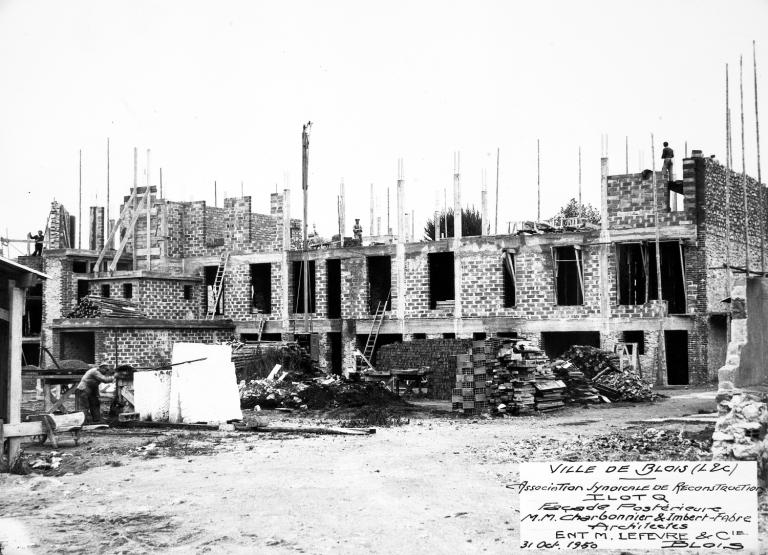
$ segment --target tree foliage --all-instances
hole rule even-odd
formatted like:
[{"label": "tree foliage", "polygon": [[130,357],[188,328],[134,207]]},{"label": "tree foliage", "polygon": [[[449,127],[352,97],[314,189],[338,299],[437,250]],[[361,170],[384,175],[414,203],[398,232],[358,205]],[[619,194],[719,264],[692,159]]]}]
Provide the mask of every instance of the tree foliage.
[{"label": "tree foliage", "polygon": [[[462,208],[462,236],[482,235],[482,217],[479,211],[475,207]],[[446,219],[447,221],[447,237],[454,237],[454,212],[451,207],[446,211],[439,213],[439,236],[445,233]],[[424,229],[424,238],[427,240],[435,240],[435,218],[430,218],[426,223]]]},{"label": "tree foliage", "polygon": [[600,225],[601,217],[599,210],[594,207],[590,204],[580,204],[575,198],[571,198],[567,204],[560,208],[554,217],[559,217],[568,218],[579,217],[587,222]]}]

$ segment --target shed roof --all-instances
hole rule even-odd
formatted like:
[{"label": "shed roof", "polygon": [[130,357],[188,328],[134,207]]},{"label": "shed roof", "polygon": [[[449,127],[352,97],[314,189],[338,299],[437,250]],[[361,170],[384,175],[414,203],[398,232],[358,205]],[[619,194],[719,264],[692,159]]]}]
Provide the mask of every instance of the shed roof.
[{"label": "shed roof", "polygon": [[22,265],[0,255],[0,275],[13,278],[31,274],[32,275],[39,277],[43,279],[48,279],[50,276],[27,266]]}]

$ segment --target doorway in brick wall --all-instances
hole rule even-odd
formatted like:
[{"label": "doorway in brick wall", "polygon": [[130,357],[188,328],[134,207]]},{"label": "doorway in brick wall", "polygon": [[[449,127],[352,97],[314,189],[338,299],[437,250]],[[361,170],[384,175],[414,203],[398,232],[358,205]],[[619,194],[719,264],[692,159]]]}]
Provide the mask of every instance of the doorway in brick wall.
[{"label": "doorway in brick wall", "polygon": [[667,330],[664,332],[665,342],[665,349],[667,372],[667,381],[668,385],[689,385],[688,348],[688,332],[685,330]]},{"label": "doorway in brick wall", "polygon": [[558,357],[571,347],[575,345],[583,345],[596,347],[600,348],[600,333],[597,331],[575,331],[571,332],[541,332],[541,345],[547,356],[551,358]]},{"label": "doorway in brick wall", "polygon": [[342,372],[343,357],[342,348],[342,334],[339,332],[329,332],[327,335],[327,342],[330,353],[329,359],[331,372],[335,374],[341,374]]}]

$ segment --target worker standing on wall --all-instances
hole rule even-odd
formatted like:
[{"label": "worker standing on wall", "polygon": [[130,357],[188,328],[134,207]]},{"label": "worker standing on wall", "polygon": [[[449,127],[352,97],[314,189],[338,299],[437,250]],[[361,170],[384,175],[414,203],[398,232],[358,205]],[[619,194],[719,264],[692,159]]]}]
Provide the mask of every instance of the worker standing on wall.
[{"label": "worker standing on wall", "polygon": [[356,240],[362,240],[363,229],[358,218],[355,219],[355,224],[353,227],[353,235]]},{"label": "worker standing on wall", "polygon": [[32,256],[40,256],[42,255],[44,239],[44,235],[42,230],[39,230],[35,236],[28,232],[28,238],[35,241],[35,247],[34,252]]},{"label": "worker standing on wall", "polygon": [[98,367],[90,368],[83,376],[76,389],[76,399],[78,408],[84,411],[86,416],[86,422],[100,423],[101,419],[101,410],[99,388],[100,383],[109,383],[114,381],[113,375],[114,371],[109,365],[103,364]]},{"label": "worker standing on wall", "polygon": [[667,181],[672,182],[673,180],[673,164],[674,154],[673,149],[668,146],[668,142],[663,142],[662,159],[663,163],[662,174],[662,178],[666,172]]}]

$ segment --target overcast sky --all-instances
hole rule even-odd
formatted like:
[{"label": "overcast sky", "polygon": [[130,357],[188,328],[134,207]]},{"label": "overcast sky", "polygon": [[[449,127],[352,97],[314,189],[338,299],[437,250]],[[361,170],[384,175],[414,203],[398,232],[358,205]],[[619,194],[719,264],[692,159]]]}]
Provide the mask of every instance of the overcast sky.
[{"label": "overcast sky", "polygon": [[542,217],[548,217],[578,191],[578,148],[582,147],[584,200],[599,206],[600,137],[607,133],[611,173],[625,172],[625,136],[629,139],[629,171],[651,166],[650,134],[655,133],[657,158],[666,139],[681,159],[686,144],[724,159],[724,64],[730,64],[736,169],[741,168],[738,86],[739,54],[744,54],[747,172],[756,176],[752,39],[757,40],[759,101],[768,123],[768,71],[768,1],[505,1],[269,2],[0,0],[0,185],[0,233],[18,237],[43,227],[53,198],[78,214],[78,149],[83,149],[83,209],[106,200],[106,140],[111,142],[111,215],[132,183],[132,148],[139,147],[141,172],[150,148],[152,184],[162,166],[167,199],[214,201],[214,179],[220,195],[240,196],[241,180],[256,212],[269,211],[269,193],[287,186],[292,190],[293,216],[301,215],[301,127],[311,119],[310,219],[325,236],[334,233],[338,187],[343,179],[347,194],[347,235],[357,216],[368,234],[370,183],[374,184],[382,220],[386,220],[386,190],[391,187],[393,228],[397,158],[404,158],[408,211],[416,210],[417,233],[445,190],[452,194],[453,151],[460,151],[464,204],[479,206],[482,175],[486,173],[493,218],[497,147],[500,151],[499,231],[507,222],[536,216],[536,139],[541,141]]}]

